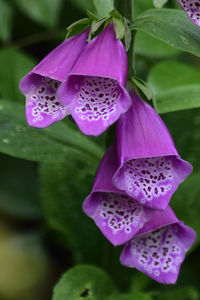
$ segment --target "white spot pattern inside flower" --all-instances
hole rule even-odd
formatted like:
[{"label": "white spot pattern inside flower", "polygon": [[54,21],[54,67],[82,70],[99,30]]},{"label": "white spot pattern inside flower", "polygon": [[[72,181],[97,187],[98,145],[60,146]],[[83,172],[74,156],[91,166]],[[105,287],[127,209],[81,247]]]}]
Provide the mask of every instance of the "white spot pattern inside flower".
[{"label": "white spot pattern inside flower", "polygon": [[30,94],[27,97],[29,100],[28,104],[33,105],[32,112],[32,116],[34,117],[33,122],[34,123],[38,121],[42,121],[43,119],[43,114],[45,114],[53,119],[55,119],[59,116],[60,112],[64,117],[67,113],[67,108],[60,103],[57,96],[57,90],[60,84],[58,81],[43,77],[41,86],[37,87],[34,85],[31,86],[32,90]]},{"label": "white spot pattern inside flower", "polygon": [[117,194],[113,193],[104,193],[104,195],[99,207],[100,213],[101,218],[107,220],[107,224],[113,231],[113,233],[117,233],[119,231],[123,230],[128,233],[132,232],[131,226],[137,227],[140,224],[143,211],[142,206],[138,204],[135,200],[126,195]]},{"label": "white spot pattern inside flower", "polygon": [[141,203],[143,204],[147,201],[151,201],[154,197],[158,197],[167,193],[172,187],[169,182],[173,180],[172,158],[168,157],[169,158],[163,157],[157,157],[155,158],[133,159],[126,162],[123,168],[124,175],[127,192],[132,193],[136,197],[141,192],[143,197],[142,196]]},{"label": "white spot pattern inside flower", "polygon": [[134,255],[134,261],[136,258],[138,262],[149,274],[153,274],[158,277],[161,273],[165,273],[170,272],[175,273],[178,271],[178,267],[182,262],[184,258],[184,254],[182,250],[181,245],[176,235],[177,228],[176,225],[169,225],[167,226],[137,238],[133,238],[131,241],[131,254]]},{"label": "white spot pattern inside flower", "polygon": [[101,119],[104,121],[104,125],[107,126],[110,115],[116,111],[116,107],[120,98],[121,94],[121,89],[117,81],[113,79],[100,77],[94,77],[88,76],[84,78],[81,87],[74,87],[77,89],[79,88],[78,99],[78,105],[75,111],[79,116],[82,120],[93,121],[97,121]]},{"label": "white spot pattern inside flower", "polygon": [[178,0],[181,6],[187,14],[192,20],[195,23],[199,26],[200,26],[200,4],[199,0]]}]

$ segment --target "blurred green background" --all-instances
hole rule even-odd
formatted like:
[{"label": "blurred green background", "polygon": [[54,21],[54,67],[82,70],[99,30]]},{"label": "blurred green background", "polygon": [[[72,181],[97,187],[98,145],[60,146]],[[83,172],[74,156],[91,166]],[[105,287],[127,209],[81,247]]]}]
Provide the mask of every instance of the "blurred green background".
[{"label": "blurred green background", "polygon": [[[173,197],[171,203],[178,217],[197,231],[198,239],[182,267],[176,286],[162,286],[149,279],[144,275],[120,265],[119,258],[122,247],[113,248],[104,238],[90,219],[82,213],[81,204],[91,189],[96,169],[105,150],[106,144],[112,137],[112,129],[98,138],[83,137],[70,118],[43,130],[28,128],[24,115],[24,97],[18,89],[19,80],[39,61],[65,38],[67,26],[85,16],[86,8],[95,13],[95,1],[89,0],[0,0],[0,175],[0,300],[44,300],[51,299],[53,287],[63,272],[78,264],[94,264],[109,274],[118,292],[128,294],[105,299],[162,300],[168,299],[185,300],[200,299],[200,250],[199,246],[200,210],[200,175],[199,171],[200,159],[200,110],[196,108],[188,110],[175,109],[176,111],[168,113],[168,108],[178,96],[183,101],[199,101],[200,81],[200,59],[190,54],[184,53],[163,43],[144,33],[137,33],[135,43],[135,60],[137,76],[148,82],[157,101],[158,109],[172,134],[180,155],[194,165],[194,172],[180,187]],[[135,17],[147,9],[154,7],[152,0],[135,0]],[[87,290],[78,298],[60,297],[60,300],[82,299],[104,299],[88,295]],[[178,8],[177,1],[169,1],[165,7]],[[84,279],[84,271],[78,271]],[[168,105],[161,105],[167,101]]]}]

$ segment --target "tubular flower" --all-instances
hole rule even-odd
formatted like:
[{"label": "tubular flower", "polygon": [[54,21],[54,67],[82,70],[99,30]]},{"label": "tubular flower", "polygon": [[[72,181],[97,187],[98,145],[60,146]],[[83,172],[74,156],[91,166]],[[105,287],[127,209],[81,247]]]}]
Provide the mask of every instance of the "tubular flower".
[{"label": "tubular flower", "polygon": [[193,23],[200,27],[200,2],[197,0],[178,0],[178,2],[183,9],[186,13]]},{"label": "tubular flower", "polygon": [[60,83],[64,81],[84,47],[85,46],[88,34],[88,29],[82,33],[67,39],[46,56],[40,63],[21,80],[20,85],[21,92],[26,96],[26,116],[28,124],[31,126],[39,128],[44,128],[62,119],[69,114],[67,107],[61,104],[57,95],[57,91]]},{"label": "tubular flower", "polygon": [[100,34],[87,44],[82,53],[67,78],[65,82],[61,84],[58,93],[61,103],[67,107],[78,126],[84,134],[97,136],[103,132],[113,123],[118,119],[121,114],[127,111],[131,104],[130,98],[125,88],[127,80],[128,70],[128,61],[125,49],[121,41],[116,38],[115,32],[112,24],[109,24]]},{"label": "tubular flower", "polygon": [[93,218],[96,224],[105,236],[112,244],[117,245],[123,244],[130,239],[141,229],[145,222],[151,218],[153,213],[151,209],[142,206],[136,201],[121,191],[120,191],[112,185],[112,178],[117,166],[116,164],[117,160],[115,150],[115,145],[113,144],[107,151],[103,159],[97,172],[94,185],[91,194],[86,199],[83,204],[83,209],[86,214],[92,218]]},{"label": "tubular flower", "polygon": [[139,98],[135,92],[131,92],[133,104],[128,112],[122,116],[118,122],[116,131],[117,137],[116,141],[118,158],[118,168],[113,177],[113,183],[115,187],[127,193],[130,197],[135,199],[141,204],[157,210],[164,210],[167,206],[171,197],[179,185],[192,171],[192,166],[187,162],[181,159],[178,154],[170,134],[165,125],[159,116],[151,106]]},{"label": "tubular flower", "polygon": [[186,251],[190,249],[196,238],[196,234],[190,227],[186,226],[180,221],[177,218],[169,206],[165,211],[156,211],[151,220],[145,224],[143,228],[139,231],[133,239],[126,243],[121,255],[120,260],[123,265],[130,267],[135,268],[144,273],[153,279],[161,283],[168,284],[172,284],[176,282],[182,262],[184,261]]}]

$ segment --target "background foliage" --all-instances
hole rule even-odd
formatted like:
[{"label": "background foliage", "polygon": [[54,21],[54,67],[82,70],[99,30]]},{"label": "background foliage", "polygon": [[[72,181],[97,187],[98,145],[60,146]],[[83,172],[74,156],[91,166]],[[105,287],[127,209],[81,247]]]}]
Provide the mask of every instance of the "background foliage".
[{"label": "background foliage", "polygon": [[[135,21],[132,28],[138,30],[135,40],[135,64],[137,76],[146,81],[152,90],[154,106],[162,116],[172,134],[179,152],[183,157],[194,165],[194,171],[173,196],[172,205],[178,217],[197,231],[198,237],[196,243],[182,267],[179,279],[175,286],[161,286],[138,272],[121,266],[119,262],[120,247],[114,248],[104,238],[91,220],[82,213],[81,204],[91,189],[96,169],[112,134],[108,133],[96,138],[88,138],[80,133],[70,118],[43,130],[29,128],[24,118],[24,97],[18,89],[19,80],[42,58],[66,37],[65,27],[85,16],[85,10],[88,9],[99,17],[104,17],[113,7],[113,1],[93,0],[0,0],[0,157],[1,172],[0,189],[0,300],[12,299],[29,300],[37,299],[70,300],[86,299],[97,300],[198,300],[200,295],[199,276],[200,269],[199,246],[200,238],[199,234],[200,222],[199,213],[200,175],[199,171],[200,123],[200,29],[194,26],[178,8],[177,1],[153,0],[135,0]],[[64,272],[65,273],[55,288],[52,296],[53,287]],[[154,9],[154,5],[159,8],[165,5],[163,10]]]}]

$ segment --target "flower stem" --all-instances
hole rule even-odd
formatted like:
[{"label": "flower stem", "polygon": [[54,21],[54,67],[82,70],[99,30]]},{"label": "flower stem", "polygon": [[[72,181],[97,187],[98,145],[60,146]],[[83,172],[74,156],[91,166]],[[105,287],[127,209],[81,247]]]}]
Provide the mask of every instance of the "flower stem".
[{"label": "flower stem", "polygon": [[134,16],[134,0],[127,0],[127,17],[131,24],[132,22],[133,24]]},{"label": "flower stem", "polygon": [[118,10],[120,14],[128,19],[130,23],[132,23],[134,18],[134,14],[133,5],[134,0],[114,0],[114,5],[116,9],[117,10]]},{"label": "flower stem", "polygon": [[[128,21],[128,25],[131,25],[129,24],[133,23],[134,17],[134,0],[114,0],[114,4],[117,11],[118,10],[121,15],[125,17]],[[129,77],[130,77],[134,76],[135,72],[135,63],[134,50],[134,46],[135,32],[133,31],[130,33],[132,34],[132,38],[129,50],[128,51],[129,70]]]}]

